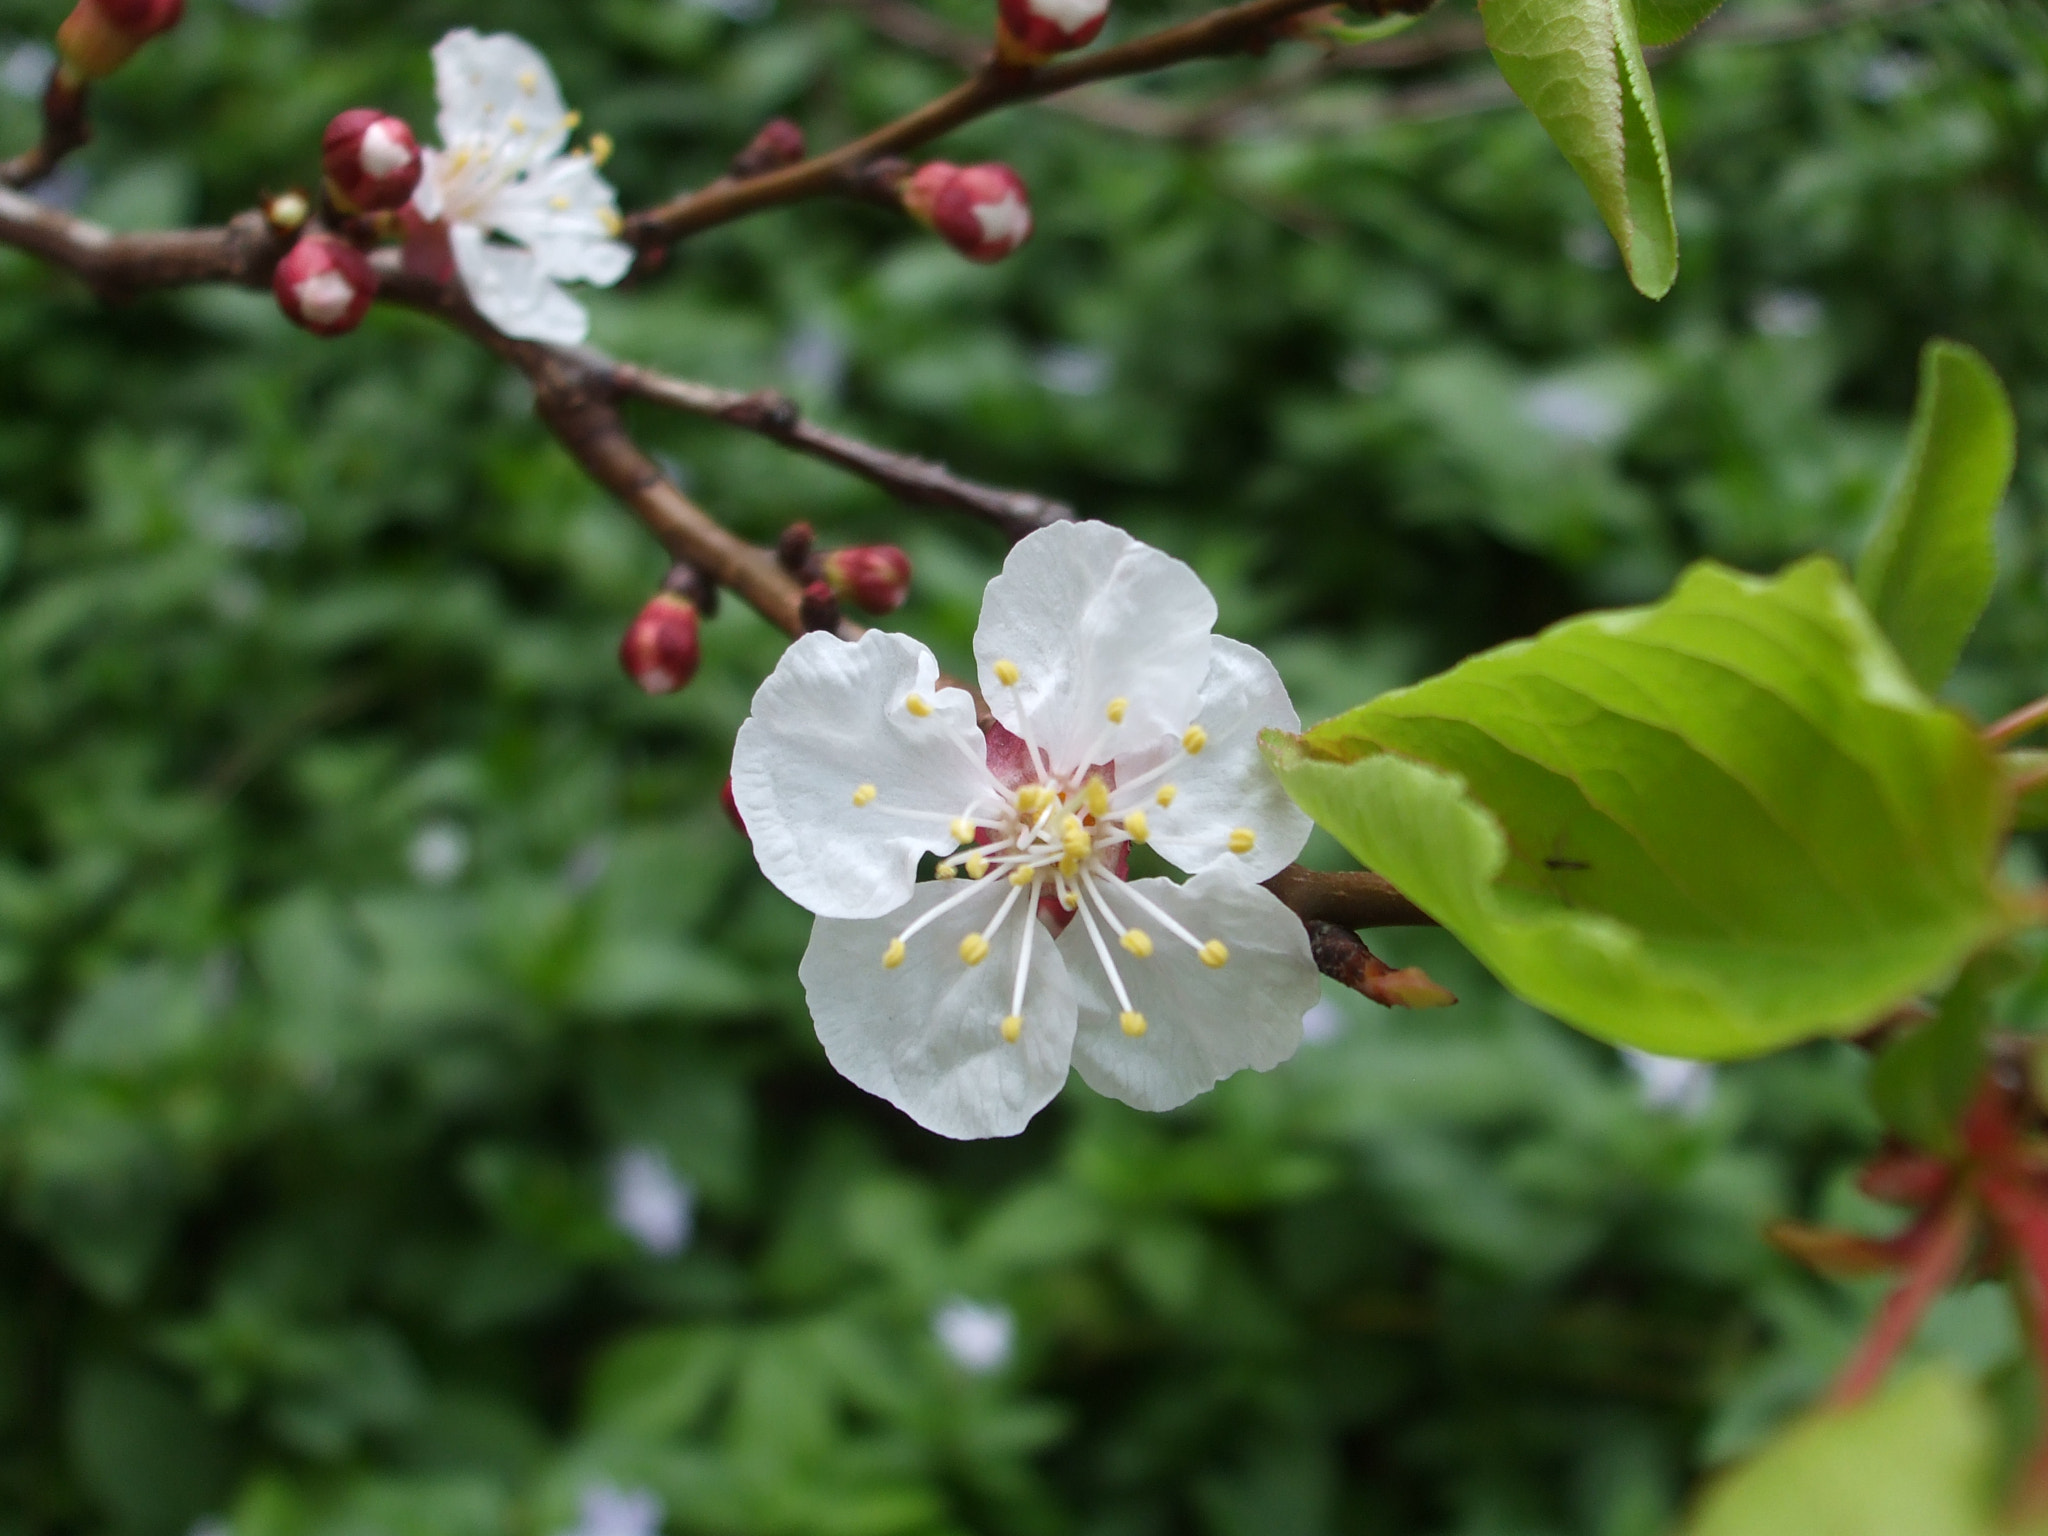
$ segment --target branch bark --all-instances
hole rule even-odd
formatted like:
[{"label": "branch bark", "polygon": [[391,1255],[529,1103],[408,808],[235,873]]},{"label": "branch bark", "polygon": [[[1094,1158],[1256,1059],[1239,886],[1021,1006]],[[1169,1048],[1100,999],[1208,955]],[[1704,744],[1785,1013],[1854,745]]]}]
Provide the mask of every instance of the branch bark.
[{"label": "branch bark", "polygon": [[1265,882],[1265,887],[1307,922],[1325,922],[1349,929],[1404,926],[1435,926],[1435,920],[1403,895],[1381,875],[1360,871],[1334,873],[1314,871],[1295,863]]},{"label": "branch bark", "polygon": [[758,433],[786,447],[833,464],[884,488],[905,502],[968,511],[997,527],[1014,540],[1054,522],[1074,519],[1072,507],[1028,492],[983,486],[959,477],[941,463],[884,450],[808,422],[794,402],[774,390],[746,393],[673,378],[631,364],[611,364],[609,381],[618,393]]},{"label": "branch bark", "polygon": [[22,191],[46,179],[68,154],[90,141],[90,125],[86,113],[86,87],[67,83],[59,69],[53,66],[42,100],[42,131],[36,145],[0,165],[0,186]]}]

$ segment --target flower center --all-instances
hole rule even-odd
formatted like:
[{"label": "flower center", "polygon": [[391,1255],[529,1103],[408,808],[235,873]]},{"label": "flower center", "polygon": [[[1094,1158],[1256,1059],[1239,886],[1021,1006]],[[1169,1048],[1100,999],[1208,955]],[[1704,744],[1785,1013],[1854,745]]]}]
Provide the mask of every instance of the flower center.
[{"label": "flower center", "polygon": [[[993,779],[975,801],[948,819],[942,813],[875,807],[887,815],[945,819],[957,848],[935,866],[939,881],[965,880],[963,887],[910,923],[886,946],[881,963],[892,970],[906,959],[910,942],[929,925],[1000,880],[1009,886],[990,922],[961,940],[957,952],[964,965],[977,966],[989,957],[993,940],[1022,902],[1025,922],[1008,1014],[1000,1022],[1004,1039],[1020,1039],[1038,907],[1048,897],[1082,922],[1117,999],[1123,1033],[1135,1039],[1147,1033],[1148,1021],[1133,1003],[1109,939],[1136,963],[1151,960],[1156,948],[1148,922],[1175,941],[1189,946],[1209,969],[1222,969],[1230,955],[1221,940],[1199,938],[1125,881],[1117,866],[1120,849],[1148,841],[1150,809],[1171,806],[1179,791],[1167,778],[1178,762],[1205,749],[1208,737],[1200,725],[1190,726],[1166,761],[1118,786],[1113,750],[1116,731],[1126,717],[1129,701],[1117,697],[1106,708],[1103,732],[1077,765],[1059,771],[1040,749],[1020,708],[1019,716],[1034,778],[1006,786]],[[1000,683],[1014,692],[1022,676],[1015,664],[1002,660],[993,668]],[[930,718],[930,704],[913,692],[900,705],[913,720]],[[855,807],[874,806],[875,786],[863,784],[853,793]]]}]

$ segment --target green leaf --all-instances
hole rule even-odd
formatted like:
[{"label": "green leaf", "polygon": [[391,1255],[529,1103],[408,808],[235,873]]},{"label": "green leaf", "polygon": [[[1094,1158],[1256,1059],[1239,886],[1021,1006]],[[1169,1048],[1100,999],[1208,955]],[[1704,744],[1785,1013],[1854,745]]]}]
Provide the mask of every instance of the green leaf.
[{"label": "green leaf", "polygon": [[1857,567],[1857,585],[1865,603],[1923,687],[1937,688],[1947,677],[1989,599],[1997,570],[1992,524],[2015,465],[2015,419],[2001,381],[1977,352],[1956,342],[1935,339],[1922,352],[1920,382],[1906,460],[1874,534]]},{"label": "green leaf", "polygon": [[1938,1153],[1960,1152],[1959,1123],[1985,1069],[1984,1041],[1990,1022],[1993,992],[2012,975],[2010,956],[1995,951],[1972,960],[1946,994],[1934,1019],[1888,1044],[1874,1065],[1870,1084],[1871,1100],[1888,1126],[1916,1144]]},{"label": "green leaf", "polygon": [[1813,558],[1768,581],[1702,563],[1658,606],[1577,618],[1342,715],[1295,739],[1273,733],[1267,746],[1290,794],[1367,865],[1387,876],[1527,1000],[1600,1037],[1670,1054],[1731,1058],[1853,1028],[1943,976],[2013,920],[1989,876],[2006,812],[1998,766],[1971,727],[1917,691],[1831,561]]},{"label": "green leaf", "polygon": [[1639,0],[1636,8],[1641,43],[1646,47],[1664,46],[1683,38],[1718,9],[1723,0]]},{"label": "green leaf", "polygon": [[1586,185],[1619,248],[1634,285],[1648,297],[1661,299],[1676,278],[1678,255],[1669,160],[1632,0],[1482,0],[1481,9],[1488,44],[1505,79],[1549,134]]},{"label": "green leaf", "polygon": [[1705,1496],[1686,1536],[1783,1536],[1791,1531],[1820,1536],[1987,1536],[1991,1526],[1987,1497],[1992,1473],[1993,1429],[1986,1406],[1954,1371],[1932,1367],[1896,1383],[1883,1394],[1848,1411],[1827,1413],[1803,1420],[1715,1484]]}]

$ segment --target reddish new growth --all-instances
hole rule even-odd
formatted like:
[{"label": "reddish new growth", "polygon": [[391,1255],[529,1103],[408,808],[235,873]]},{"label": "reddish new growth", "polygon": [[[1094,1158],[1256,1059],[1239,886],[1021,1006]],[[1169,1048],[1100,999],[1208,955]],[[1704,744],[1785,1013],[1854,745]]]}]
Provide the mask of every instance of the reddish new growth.
[{"label": "reddish new growth", "polygon": [[901,549],[891,544],[840,549],[827,554],[822,561],[825,579],[839,600],[873,616],[884,616],[897,610],[907,599],[913,571],[908,557]]},{"label": "reddish new growth", "polygon": [[1005,63],[1033,67],[1056,55],[1086,46],[1100,33],[1107,19],[1109,0],[999,0],[998,54]]},{"label": "reddish new growth", "polygon": [[101,79],[115,72],[149,39],[175,26],[183,17],[185,0],[81,0],[59,28],[55,41],[66,70],[78,80]]},{"label": "reddish new growth", "polygon": [[348,242],[317,228],[303,236],[274,269],[272,287],[281,310],[294,323],[318,336],[331,337],[347,334],[359,325],[376,295],[377,279],[365,255]]},{"label": "reddish new growth", "polygon": [[[2048,1150],[2039,1113],[2022,1087],[2000,1068],[1987,1077],[1962,1120],[1959,1151],[1941,1156],[1894,1141],[1863,1170],[1858,1186],[1869,1196],[1915,1213],[1906,1228],[1887,1240],[1790,1223],[1777,1223],[1768,1234],[1777,1246],[1824,1273],[1842,1276],[1893,1273],[1899,1278],[1862,1343],[1833,1386],[1829,1400],[1838,1407],[1853,1404],[1873,1392],[1939,1296],[1964,1274],[2008,1277],[2048,1389]],[[2048,1436],[2036,1448],[2022,1499],[2037,1506],[2048,1493]]]},{"label": "reddish new growth", "polygon": [[647,602],[628,629],[621,642],[619,657],[625,673],[646,693],[659,696],[681,690],[694,678],[701,660],[699,611],[696,604],[686,597],[670,592],[659,593]]},{"label": "reddish new growth", "polygon": [[903,207],[913,217],[933,229],[970,260],[985,263],[998,262],[1024,244],[1034,229],[1027,191],[1017,173],[999,162],[962,167],[936,160],[920,168],[904,182],[900,194]]},{"label": "reddish new growth", "polygon": [[423,162],[414,134],[405,121],[373,108],[357,108],[341,113],[332,120],[323,137],[322,162],[329,198],[338,211],[348,214],[394,210],[408,202],[421,178]]}]

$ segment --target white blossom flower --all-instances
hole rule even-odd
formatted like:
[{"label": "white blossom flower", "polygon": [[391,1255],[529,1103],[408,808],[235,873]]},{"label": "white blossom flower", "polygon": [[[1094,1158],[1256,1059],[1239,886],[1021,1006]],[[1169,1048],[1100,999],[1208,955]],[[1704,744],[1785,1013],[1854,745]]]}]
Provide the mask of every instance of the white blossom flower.
[{"label": "white blossom flower", "polygon": [[1006,1306],[982,1304],[956,1297],[940,1307],[932,1317],[932,1330],[939,1344],[960,1368],[978,1376],[1002,1369],[1013,1355],[1015,1336],[1015,1316]]},{"label": "white blossom flower", "polygon": [[663,1501],[649,1489],[623,1489],[607,1483],[593,1483],[582,1489],[579,1502],[579,1523],[563,1536],[656,1536],[665,1521]]},{"label": "white blossom flower", "polygon": [[666,1154],[656,1147],[632,1147],[615,1156],[610,1169],[610,1213],[614,1224],[652,1256],[669,1257],[681,1253],[689,1244],[694,1224],[695,1193],[693,1187],[676,1174]]},{"label": "white blossom flower", "polygon": [[[962,1138],[1016,1134],[1060,1090],[1072,1065],[1094,1089],[1146,1110],[1174,1108],[1240,1068],[1268,1069],[1293,1054],[1320,983],[1301,922],[1258,883],[1289,864],[1311,831],[1259,755],[1258,732],[1299,723],[1274,667],[1254,648],[1211,634],[1215,601],[1189,567],[1103,523],[1064,523],[1023,539],[988,588],[974,645],[981,685],[996,720],[985,739],[968,692],[940,687],[936,658],[908,636],[871,631],[854,644],[820,632],[800,638],[761,687],[735,746],[733,793],[767,878],[819,917],[801,971],[816,1030],[835,1068],[937,1133]],[[1125,879],[1130,843],[1146,843],[1193,878]],[[939,855],[934,881],[916,883],[924,856]]]},{"label": "white blossom flower", "polygon": [[1711,1106],[1716,1076],[1715,1068],[1709,1063],[1655,1054],[1631,1047],[1620,1047],[1620,1053],[1627,1067],[1636,1078],[1641,1099],[1647,1108],[1675,1113],[1687,1118],[1698,1118]]},{"label": "white blossom flower", "polygon": [[476,309],[508,336],[566,345],[579,344],[588,332],[588,315],[558,284],[577,280],[608,287],[621,279],[632,264],[633,250],[616,238],[622,228],[614,191],[589,153],[565,152],[578,115],[567,111],[546,59],[517,36],[461,29],[448,33],[433,50],[442,149],[424,151],[424,174],[413,201],[422,218],[445,221],[456,269]]}]

